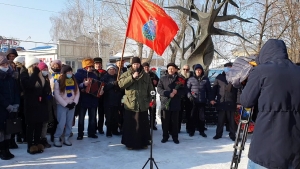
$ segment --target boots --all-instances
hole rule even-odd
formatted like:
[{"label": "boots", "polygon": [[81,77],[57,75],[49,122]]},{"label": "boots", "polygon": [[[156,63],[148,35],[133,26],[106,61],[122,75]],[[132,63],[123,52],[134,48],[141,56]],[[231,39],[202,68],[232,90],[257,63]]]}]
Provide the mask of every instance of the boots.
[{"label": "boots", "polygon": [[37,153],[43,153],[45,148],[44,148],[43,144],[38,144],[37,146],[38,150]]},{"label": "boots", "polygon": [[64,140],[63,144],[68,146],[72,146],[72,144],[69,140],[69,137],[65,137]]},{"label": "boots", "polygon": [[18,134],[17,135],[17,144],[22,144],[23,143],[22,138],[20,133]]},{"label": "boots", "polygon": [[15,135],[12,135],[10,140],[9,143],[9,148],[12,149],[17,149],[18,147],[18,146],[15,141]]},{"label": "boots", "polygon": [[60,138],[54,138],[54,146],[57,147],[62,147],[62,145],[60,141]]},{"label": "boots", "polygon": [[52,146],[47,142],[47,138],[43,138],[42,137],[41,142],[45,148],[50,148]]},{"label": "boots", "polygon": [[6,141],[2,141],[1,143],[0,141],[0,149],[1,153],[0,154],[0,158],[3,160],[9,160],[13,158],[15,156],[11,154],[9,150],[7,144],[6,146]]},{"label": "boots", "polygon": [[10,158],[14,158],[15,156],[10,152],[9,148],[10,140],[4,140],[4,144],[5,148],[4,146],[6,152],[7,152]]},{"label": "boots", "polygon": [[29,146],[31,147],[27,149],[27,152],[30,154],[34,154],[38,153],[38,147],[34,145],[31,145],[33,146]]}]

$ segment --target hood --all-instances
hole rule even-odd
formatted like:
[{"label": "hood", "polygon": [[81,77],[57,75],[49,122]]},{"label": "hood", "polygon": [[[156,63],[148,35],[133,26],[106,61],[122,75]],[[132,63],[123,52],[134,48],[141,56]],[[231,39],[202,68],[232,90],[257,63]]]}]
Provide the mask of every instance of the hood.
[{"label": "hood", "polygon": [[205,75],[204,74],[204,70],[201,64],[196,64],[193,66],[194,74],[195,75],[196,75],[195,70],[199,68],[203,71],[202,72],[201,76]]},{"label": "hood", "polygon": [[257,58],[256,59],[256,63],[258,64],[262,64],[273,60],[282,59],[288,59],[288,56],[286,46],[284,42],[285,41],[274,39],[269,39],[264,45],[261,49],[261,50]]}]

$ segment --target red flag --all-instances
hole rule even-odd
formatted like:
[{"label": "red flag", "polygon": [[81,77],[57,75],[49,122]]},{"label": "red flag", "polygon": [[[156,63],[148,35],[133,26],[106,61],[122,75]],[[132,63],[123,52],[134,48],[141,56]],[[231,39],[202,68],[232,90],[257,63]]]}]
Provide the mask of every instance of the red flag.
[{"label": "red flag", "polygon": [[133,0],[131,8],[131,12],[129,17],[127,30],[126,37],[128,37],[146,45],[155,51],[159,55],[161,56],[167,47],[171,42],[179,29],[176,23],[171,17],[167,15],[165,11],[157,5],[152,2],[148,0]]}]

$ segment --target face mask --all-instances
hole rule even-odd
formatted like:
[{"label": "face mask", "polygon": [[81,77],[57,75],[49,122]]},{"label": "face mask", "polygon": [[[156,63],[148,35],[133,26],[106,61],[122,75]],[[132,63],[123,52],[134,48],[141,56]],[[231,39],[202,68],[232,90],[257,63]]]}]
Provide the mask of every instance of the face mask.
[{"label": "face mask", "polygon": [[53,69],[52,67],[52,70],[56,73],[58,73],[62,70],[60,69]]},{"label": "face mask", "polygon": [[73,75],[71,74],[66,74],[67,79],[68,78],[72,78]]},{"label": "face mask", "polygon": [[42,71],[42,75],[44,76],[48,75],[48,71]]},{"label": "face mask", "polygon": [[0,67],[0,71],[1,69],[4,73],[5,72],[10,68],[6,67],[8,68],[2,67]]},{"label": "face mask", "polygon": [[224,70],[225,74],[226,73],[231,69],[229,67],[225,67]]}]

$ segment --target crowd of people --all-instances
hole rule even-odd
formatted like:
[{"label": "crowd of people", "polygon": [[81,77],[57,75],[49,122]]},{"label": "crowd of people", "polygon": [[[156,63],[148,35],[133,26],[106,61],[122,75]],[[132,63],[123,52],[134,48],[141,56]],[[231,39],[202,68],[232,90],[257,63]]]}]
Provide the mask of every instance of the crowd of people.
[{"label": "crowd of people", "polygon": [[[206,138],[204,110],[207,104],[214,105],[218,111],[218,119],[216,133],[213,139],[222,139],[224,126],[226,122],[231,140],[236,141],[236,130],[237,126],[234,120],[235,110],[243,107],[257,107],[256,129],[253,136],[249,154],[249,167],[283,168],[299,166],[300,138],[299,97],[300,93],[298,89],[300,82],[298,77],[300,68],[289,60],[284,42],[277,40],[269,40],[262,49],[256,60],[258,65],[251,71],[246,85],[243,90],[235,88],[226,79],[226,73],[232,68],[232,63],[226,63],[223,71],[216,79],[212,85],[201,64],[185,65],[180,69],[173,63],[168,63],[166,74],[159,79],[155,72],[151,71],[149,63],[142,63],[139,57],[132,57],[130,66],[124,68],[122,60],[118,60],[116,64],[108,64],[106,70],[102,69],[102,58],[87,58],[82,60],[82,67],[75,72],[69,65],[62,64],[61,60],[54,60],[48,65],[33,56],[20,57],[14,49],[10,49],[7,54],[0,57],[0,158],[7,161],[15,156],[8,149],[18,147],[16,143],[27,143],[27,150],[29,154],[43,153],[45,148],[51,147],[45,134],[50,133],[54,147],[73,146],[69,138],[73,136],[72,128],[75,124],[75,118],[78,117],[78,131],[77,140],[84,140],[85,116],[88,112],[88,118],[87,136],[94,139],[98,138],[97,133],[104,134],[109,138],[115,135],[122,135],[121,143],[125,145],[128,150],[135,149],[146,149],[150,143],[150,126],[157,131],[155,112],[154,114],[156,97],[150,94],[154,91],[158,92],[161,103],[162,138],[161,143],[166,143],[171,135],[174,144],[179,144],[179,135],[182,121],[186,123],[186,131],[190,137],[194,136],[197,130],[202,137]],[[22,120],[22,131],[18,133],[8,133],[6,122],[14,113]],[[95,89],[95,83],[98,87],[95,93],[88,92]],[[293,78],[293,84],[288,82]],[[106,131],[102,130],[105,124]],[[271,146],[272,141],[277,142]]]}]

